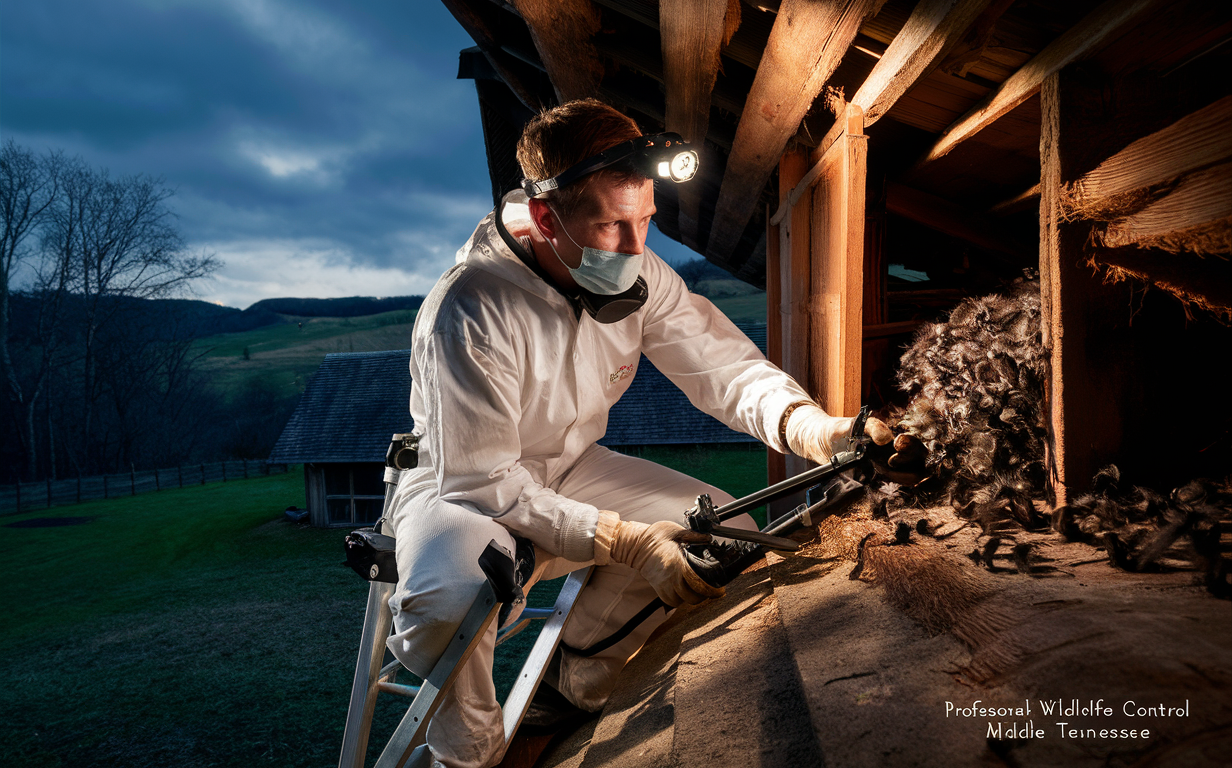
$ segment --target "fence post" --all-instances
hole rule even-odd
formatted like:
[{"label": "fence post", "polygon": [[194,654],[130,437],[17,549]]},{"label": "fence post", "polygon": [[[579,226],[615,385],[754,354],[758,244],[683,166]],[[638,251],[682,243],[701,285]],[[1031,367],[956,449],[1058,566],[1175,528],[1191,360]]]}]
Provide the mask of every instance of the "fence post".
[{"label": "fence post", "polygon": [[225,482],[227,481],[226,468],[226,462],[224,459],[221,463],[222,477],[222,481]]},{"label": "fence post", "polygon": [[177,465],[178,484],[180,488],[183,488],[183,478],[182,465]]},{"label": "fence post", "polygon": [[107,476],[105,473],[103,476],[104,495],[104,499],[109,499],[108,483]]},{"label": "fence post", "polygon": [[47,508],[51,508],[52,504],[52,482],[50,476],[46,479],[47,495]]},{"label": "fence post", "polygon": [[155,468],[154,473],[154,477],[156,485],[156,492],[162,491],[161,490],[159,475],[159,470]]},{"label": "fence post", "polygon": [[201,474],[201,485],[205,485],[206,482],[205,465],[203,462],[200,466]]},{"label": "fence post", "polygon": [[77,478],[76,487],[76,503],[81,503],[81,475],[79,474]]},{"label": "fence post", "polygon": [[130,484],[131,496],[135,496],[135,465],[130,463]]},{"label": "fence post", "polygon": [[16,510],[19,514],[21,510],[21,483],[19,478],[15,484],[16,492]]},{"label": "fence post", "polygon": [[249,479],[249,476],[247,464],[247,460],[243,458],[243,471],[244,479]]}]

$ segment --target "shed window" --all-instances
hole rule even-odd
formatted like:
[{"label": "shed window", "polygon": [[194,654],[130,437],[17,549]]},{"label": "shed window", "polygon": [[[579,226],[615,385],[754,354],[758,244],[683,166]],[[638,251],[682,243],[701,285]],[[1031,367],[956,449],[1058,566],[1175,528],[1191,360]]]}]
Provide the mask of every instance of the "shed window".
[{"label": "shed window", "polygon": [[324,470],[326,495],[326,510],[329,525],[371,525],[380,517],[384,499],[384,490],[381,465],[377,464],[341,464],[326,466]]}]

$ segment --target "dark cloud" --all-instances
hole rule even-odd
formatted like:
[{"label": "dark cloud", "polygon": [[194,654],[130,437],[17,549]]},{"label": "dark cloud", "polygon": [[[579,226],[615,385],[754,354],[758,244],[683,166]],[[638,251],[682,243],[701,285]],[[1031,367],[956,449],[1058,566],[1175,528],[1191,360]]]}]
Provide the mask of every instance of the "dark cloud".
[{"label": "dark cloud", "polygon": [[[471,82],[456,80],[458,51],[474,44],[439,1],[362,3],[294,0],[114,0],[108,4],[76,0],[6,4],[0,37],[0,132],[34,149],[59,148],[115,173],[160,176],[178,193],[172,202],[189,243],[218,253],[228,264],[217,280],[201,289],[204,296],[240,307],[270,295],[425,292],[491,205],[476,96]],[[661,237],[651,242],[677,261],[693,254]]]}]

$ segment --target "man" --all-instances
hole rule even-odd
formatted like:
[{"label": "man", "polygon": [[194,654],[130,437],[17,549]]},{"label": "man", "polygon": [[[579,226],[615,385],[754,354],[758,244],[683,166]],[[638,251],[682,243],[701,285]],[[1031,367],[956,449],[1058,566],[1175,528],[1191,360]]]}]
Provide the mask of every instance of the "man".
[{"label": "man", "polygon": [[[627,389],[643,353],[701,410],[779,450],[823,462],[850,428],[852,419],[830,418],[705,298],[689,293],[680,277],[643,245],[654,207],[654,188],[639,148],[673,139],[646,139],[633,121],[598,101],[584,99],[547,111],[527,124],[517,154],[530,192],[512,191],[482,223],[421,306],[413,331],[411,411],[420,440],[419,468],[402,474],[390,515],[402,581],[391,601],[396,628],[388,647],[412,672],[424,676],[443,652],[484,578],[476,560],[490,540],[514,553],[519,539],[533,543],[536,565],[527,586],[593,564],[598,566],[580,597],[545,682],[577,707],[596,712],[606,700],[622,667],[668,614],[664,609],[645,611],[657,598],[672,608],[723,594],[693,573],[682,553],[683,514],[703,492],[722,505],[731,496],[672,470],[600,447],[609,409]],[[503,749],[502,720],[490,673],[496,629],[492,627],[462,671],[428,728],[428,744],[436,760],[452,768],[479,768],[497,761]],[[868,431],[880,444],[889,441],[889,430],[876,421]],[[753,528],[746,515],[728,524]]]}]

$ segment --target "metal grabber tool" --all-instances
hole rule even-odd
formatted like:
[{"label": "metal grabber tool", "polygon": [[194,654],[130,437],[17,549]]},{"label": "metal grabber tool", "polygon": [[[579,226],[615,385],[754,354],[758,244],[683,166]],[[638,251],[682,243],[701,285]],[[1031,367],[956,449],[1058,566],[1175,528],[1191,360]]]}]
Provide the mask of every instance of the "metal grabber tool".
[{"label": "metal grabber tool", "polygon": [[[784,537],[830,514],[827,510],[834,508],[873,477],[874,469],[868,452],[873,440],[865,434],[865,425],[870,414],[869,406],[864,406],[856,418],[841,450],[827,462],[789,479],[718,507],[714,505],[708,493],[698,497],[696,506],[685,513],[686,521],[693,531],[709,534],[713,537],[711,543],[688,546],[685,551],[689,562],[703,579],[715,586],[723,586],[759,558],[766,549],[793,552],[798,550],[799,543]],[[767,503],[795,493],[807,488],[806,501],[788,514],[772,521],[761,531],[749,531],[722,525],[724,521]]]}]

